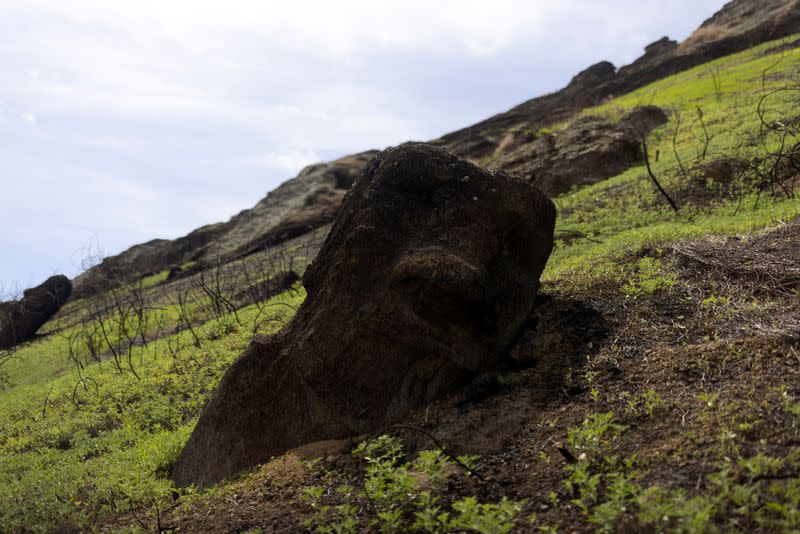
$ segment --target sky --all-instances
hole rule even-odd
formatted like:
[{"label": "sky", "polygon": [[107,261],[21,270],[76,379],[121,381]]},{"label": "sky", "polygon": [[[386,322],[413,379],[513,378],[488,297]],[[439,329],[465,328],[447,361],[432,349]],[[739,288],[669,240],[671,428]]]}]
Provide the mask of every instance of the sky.
[{"label": "sky", "polygon": [[338,1],[235,0],[0,0],[0,295],[34,285],[53,274],[78,275],[87,259],[117,253],[132,245],[155,238],[176,238],[204,224],[222,221],[251,206],[306,165],[373,148],[383,148],[409,140],[428,140],[478,121],[535,96],[561,88],[580,70],[603,59],[622,66],[640,56],[645,45],[665,35],[681,41],[723,4],[723,0],[468,0]]}]

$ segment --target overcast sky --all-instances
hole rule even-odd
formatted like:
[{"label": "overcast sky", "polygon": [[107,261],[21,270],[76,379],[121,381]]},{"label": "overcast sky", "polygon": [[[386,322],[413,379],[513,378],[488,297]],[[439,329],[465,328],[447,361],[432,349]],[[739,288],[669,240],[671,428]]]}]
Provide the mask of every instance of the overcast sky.
[{"label": "overcast sky", "polygon": [[371,148],[434,138],[566,84],[576,72],[604,58],[620,66],[638,57],[645,45],[664,35],[681,40],[722,5],[723,0],[577,0],[337,1],[69,0],[0,0],[0,199],[0,290],[31,285],[54,273],[77,274],[88,252],[111,254],[155,237],[174,238],[202,225],[223,220],[252,205],[307,164]]}]

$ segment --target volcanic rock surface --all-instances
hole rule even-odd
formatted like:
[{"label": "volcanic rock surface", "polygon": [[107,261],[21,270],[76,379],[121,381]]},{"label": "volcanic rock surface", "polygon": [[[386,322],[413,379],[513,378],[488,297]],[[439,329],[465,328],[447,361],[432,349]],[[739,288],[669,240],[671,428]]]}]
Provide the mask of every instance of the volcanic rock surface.
[{"label": "volcanic rock surface", "polygon": [[733,0],[708,19],[687,39],[679,44],[665,36],[645,47],[645,53],[631,64],[618,68],[606,61],[591,66],[574,77],[566,87],[553,93],[534,98],[473,125],[442,136],[437,142],[458,155],[475,159],[494,153],[508,131],[523,123],[534,130],[568,119],[582,108],[598,104],[606,98],[625,94],[655,81],[726,55],[744,50],[763,42],[800,32],[800,0]]},{"label": "volcanic rock surface", "polygon": [[195,262],[188,273],[185,268],[179,277],[190,275],[218,262],[235,259],[283,242],[332,222],[348,189],[370,159],[376,155],[378,151],[368,151],[321,164],[311,165],[302,170],[296,177],[283,183],[250,209],[244,210],[227,221],[202,227],[183,237],[174,240],[158,239],[132,247],[120,254],[106,258],[99,264],[87,270],[74,281],[76,297],[85,297],[125,282],[133,282],[147,273],[154,273],[175,268],[176,276],[184,263]]},{"label": "volcanic rock surface", "polygon": [[0,303],[0,348],[9,348],[32,338],[36,332],[51,316],[55,314],[68,299],[72,291],[72,286],[70,281],[66,276],[58,275],[49,278],[39,286],[25,290],[21,300]]},{"label": "volcanic rock surface", "polygon": [[252,284],[234,294],[234,300],[240,305],[247,305],[260,302],[265,302],[271,298],[281,293],[290,289],[294,284],[300,280],[300,276],[295,271],[284,271],[273,275],[264,280]]},{"label": "volcanic rock surface", "polygon": [[345,199],[342,210],[314,263],[306,271],[304,282],[308,295],[292,322],[272,337],[257,337],[224,376],[177,463],[173,476],[176,484],[206,486],[301,444],[379,430],[437,397],[457,389],[479,373],[497,367],[530,319],[541,273],[553,246],[555,206],[537,187],[501,174],[492,174],[441,149],[419,144],[409,144],[390,150],[373,160]]},{"label": "volcanic rock surface", "polygon": [[546,135],[512,150],[492,163],[492,167],[519,175],[531,181],[552,196],[566,192],[572,187],[596,183],[620,173],[641,160],[641,143],[640,132],[645,134],[657,126],[667,121],[667,116],[659,107],[647,106],[633,111],[617,123],[601,117],[587,116],[579,118],[564,130]]}]

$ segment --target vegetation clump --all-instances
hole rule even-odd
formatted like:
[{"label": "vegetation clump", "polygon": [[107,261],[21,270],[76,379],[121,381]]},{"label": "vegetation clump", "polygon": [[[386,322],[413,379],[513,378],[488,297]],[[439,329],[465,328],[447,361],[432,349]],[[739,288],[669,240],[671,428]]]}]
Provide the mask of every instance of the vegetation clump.
[{"label": "vegetation clump", "polygon": [[480,532],[486,534],[503,534],[514,530],[525,503],[512,501],[506,498],[495,504],[480,503],[473,495],[454,500],[446,495],[447,485],[454,476],[470,476],[478,458],[473,456],[453,457],[440,449],[420,451],[414,460],[404,460],[402,441],[386,434],[358,444],[352,454],[365,462],[361,481],[337,485],[334,489],[312,485],[304,489],[304,498],[315,511],[304,524],[317,533],[356,533],[367,527],[371,530],[389,533],[414,532],[439,533],[458,531]]}]

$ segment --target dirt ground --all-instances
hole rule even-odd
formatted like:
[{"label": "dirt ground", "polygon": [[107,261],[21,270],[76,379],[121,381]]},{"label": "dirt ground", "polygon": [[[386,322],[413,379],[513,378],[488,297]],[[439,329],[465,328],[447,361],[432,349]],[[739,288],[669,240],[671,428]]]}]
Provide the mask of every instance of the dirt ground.
[{"label": "dirt ground", "polygon": [[[636,454],[645,474],[643,483],[683,489],[690,495],[704,491],[709,476],[727,463],[717,437],[721,428],[739,427],[736,445],[740,452],[754,451],[764,439],[777,456],[798,444],[798,433],[775,407],[782,399],[777,387],[786,385],[785,394],[800,395],[800,310],[797,292],[800,282],[800,224],[793,223],[750,237],[709,237],[643,252],[657,259],[677,277],[677,285],[648,295],[628,296],[615,284],[602,282],[578,291],[557,284],[543,287],[538,306],[538,328],[525,336],[511,354],[511,368],[496,377],[483,378],[466,391],[428,406],[403,423],[431,434],[449,451],[481,455],[476,475],[452,483],[447,498],[471,495],[493,503],[503,496],[527,501],[526,512],[536,512],[540,521],[567,531],[595,530],[572,504],[564,484],[566,459],[561,450],[569,429],[580,424],[588,414],[613,410],[628,429],[614,445],[614,453],[624,457]],[[200,532],[298,532],[311,508],[299,498],[304,486],[320,482],[297,456],[320,456],[324,465],[347,473],[356,469],[346,453],[349,443],[327,442],[274,460],[251,475],[200,497],[184,498],[155,512],[154,508],[109,519],[108,528],[140,525],[151,531]],[[651,388],[665,401],[650,416],[626,411],[631,399]],[[396,431],[412,450],[434,446],[421,431]]]}]

